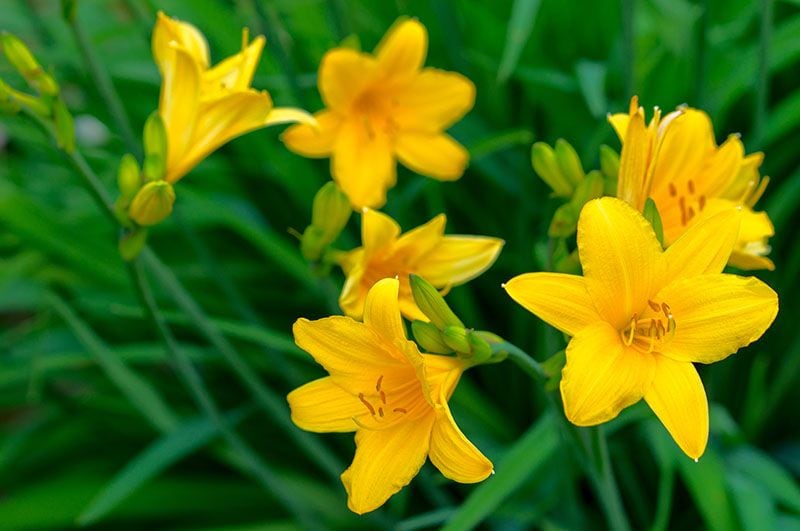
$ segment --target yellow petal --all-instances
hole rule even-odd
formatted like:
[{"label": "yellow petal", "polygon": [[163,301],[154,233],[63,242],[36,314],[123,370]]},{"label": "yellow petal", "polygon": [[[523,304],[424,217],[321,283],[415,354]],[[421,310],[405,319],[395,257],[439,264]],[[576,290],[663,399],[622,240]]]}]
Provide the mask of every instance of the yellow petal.
[{"label": "yellow petal", "polygon": [[388,499],[411,481],[424,463],[429,449],[434,415],[428,414],[412,422],[400,422],[389,428],[379,431],[359,430],[356,435],[356,452],[352,465],[340,476],[348,494],[348,506],[354,513],[363,514],[376,509],[385,503]]},{"label": "yellow petal", "polygon": [[207,97],[216,92],[222,95],[230,91],[243,91],[249,89],[266,41],[263,36],[258,36],[240,52],[227,58],[205,72],[203,76],[205,97]]},{"label": "yellow petal", "polygon": [[655,373],[651,385],[644,398],[681,449],[692,459],[699,459],[706,447],[709,430],[708,404],[703,385],[696,370],[691,363],[675,361],[664,356],[656,355],[655,360]]},{"label": "yellow petal", "polygon": [[566,364],[562,372],[561,391],[565,414],[570,421],[579,426],[587,426],[599,424],[615,418],[621,410],[639,401],[650,386],[655,368],[653,354],[645,354],[624,346],[617,330],[604,321],[586,326],[571,339],[566,351]]},{"label": "yellow petal", "polygon": [[185,49],[172,46],[165,54],[165,58],[162,64],[162,83],[160,96],[159,111],[168,135],[167,181],[174,182],[184,174],[177,174],[173,168],[177,168],[182,162],[191,146],[200,100],[200,71],[197,64]]},{"label": "yellow petal", "polygon": [[446,478],[462,483],[474,483],[486,479],[493,471],[492,463],[469,441],[456,424],[446,401],[441,406],[437,408],[430,441],[430,460],[441,472]]},{"label": "yellow petal", "polygon": [[761,269],[774,270],[774,263],[764,255],[768,254],[771,249],[767,240],[774,235],[774,227],[766,212],[755,212],[747,206],[742,207],[743,214],[741,228],[737,242],[729,262],[733,266],[748,270]]},{"label": "yellow petal", "polygon": [[738,250],[734,250],[730,257],[729,264],[740,269],[747,270],[755,270],[764,269],[772,271],[776,268],[772,260],[762,255]]},{"label": "yellow petal", "polygon": [[425,68],[411,82],[406,88],[395,96],[397,111],[393,118],[401,130],[420,133],[438,133],[448,128],[462,117],[473,107],[475,99],[475,85],[467,78],[457,73],[431,68]]},{"label": "yellow petal", "polygon": [[543,272],[525,274],[514,277],[503,286],[510,296],[523,307],[567,335],[574,336],[587,326],[603,320],[598,314],[586,289],[584,278],[576,275]]},{"label": "yellow petal", "polygon": [[381,71],[391,76],[407,76],[414,73],[421,68],[424,63],[427,52],[428,39],[425,27],[417,19],[407,19],[396,22],[388,31],[376,48],[375,53]]},{"label": "yellow petal", "polygon": [[705,112],[689,108],[685,108],[680,115],[670,122],[665,132],[658,154],[658,159],[653,162],[655,166],[652,184],[652,195],[659,198],[661,194],[668,194],[670,182],[678,189],[684,189],[686,181],[693,177],[697,181],[707,158],[711,156],[716,146],[714,139],[711,120]]},{"label": "yellow petal", "polygon": [[362,245],[367,253],[393,245],[399,236],[401,229],[397,222],[389,216],[381,212],[369,208],[365,208],[362,213]]},{"label": "yellow petal", "polygon": [[744,148],[740,138],[732,134],[711,156],[706,158],[705,165],[705,171],[694,181],[698,194],[705,194],[707,198],[720,196],[735,180],[741,168],[744,158]]},{"label": "yellow petal", "polygon": [[643,209],[644,203],[649,193],[650,183],[646,182],[649,156],[651,141],[644,123],[644,118],[642,114],[636,113],[629,120],[620,156],[620,165],[617,188],[617,197],[625,201],[639,211]]},{"label": "yellow petal", "polygon": [[248,91],[230,94],[222,98],[208,102],[203,102],[198,110],[198,115],[190,145],[176,166],[168,168],[167,177],[168,182],[174,182],[187,173],[204,158],[230,140],[253,130],[266,126],[266,120],[272,108],[272,100],[266,92]]},{"label": "yellow petal", "polygon": [[281,139],[290,150],[306,157],[326,157],[330,155],[342,120],[339,115],[331,111],[324,110],[314,114],[317,124],[317,128],[303,122],[288,128],[281,136]]},{"label": "yellow petal", "polygon": [[292,421],[303,430],[317,432],[348,432],[355,431],[357,427],[353,418],[363,414],[365,408],[358,398],[334,383],[330,377],[325,377],[306,384],[292,391],[287,397],[291,410]]},{"label": "yellow petal", "polygon": [[366,297],[364,309],[364,323],[372,328],[391,342],[397,340],[406,340],[406,335],[400,314],[398,303],[399,280],[391,278],[379,280],[370,290]]},{"label": "yellow petal", "polygon": [[369,55],[345,48],[336,48],[326,53],[321,62],[319,70],[318,83],[320,94],[326,107],[347,112],[354,101],[375,78],[377,61]]},{"label": "yellow petal", "polygon": [[730,207],[710,216],[705,216],[691,227],[668,248],[664,255],[667,269],[665,285],[679,278],[695,276],[703,274],[721,273],[737,240],[741,218],[741,209],[730,204]]},{"label": "yellow petal", "polygon": [[478,276],[491,267],[497,258],[505,241],[496,238],[475,236],[444,236],[436,246],[421,259],[417,268],[417,273],[433,285],[437,287],[455,286],[466,282]]},{"label": "yellow petal", "polygon": [[446,221],[446,216],[443,214],[439,214],[426,223],[402,234],[397,240],[394,250],[395,255],[400,258],[407,264],[413,266],[415,270],[419,267],[418,260],[424,256],[427,258],[428,253],[443,242],[443,238]]},{"label": "yellow petal", "polygon": [[455,356],[450,356],[430,354],[422,354],[425,366],[426,384],[430,391],[430,395],[435,399],[436,405],[444,404],[449,400],[457,385],[461,375],[467,366],[465,361]]},{"label": "yellow petal", "polygon": [[358,265],[349,272],[341,293],[339,299],[339,304],[343,312],[351,318],[360,320],[363,316],[363,311],[368,287],[365,287],[362,281],[364,273],[364,265]]},{"label": "yellow petal", "polygon": [[651,225],[636,211],[626,203],[617,199],[607,197],[588,202],[582,210],[579,221],[577,238],[579,254],[587,289],[599,314],[620,331],[626,327],[635,313],[641,315],[649,297],[659,288],[665,274],[665,267],[660,245],[656,238]]},{"label": "yellow petal", "polygon": [[[428,322],[429,318],[421,311],[414,300],[409,286],[407,293],[401,293],[399,300],[399,305],[402,315],[410,321],[417,320]],[[408,281],[406,278],[406,284]]]},{"label": "yellow petal", "polygon": [[298,108],[284,107],[277,108],[273,107],[265,120],[264,126],[279,125],[293,123],[297,123],[314,127],[319,127],[315,117],[304,110]]},{"label": "yellow petal", "polygon": [[468,162],[469,155],[466,149],[451,137],[445,134],[432,134],[405,132],[398,135],[395,140],[395,151],[400,162],[417,173],[441,180],[455,180],[461,177]]},{"label": "yellow petal", "polygon": [[630,118],[629,113],[617,113],[615,114],[609,114],[607,117],[608,122],[610,123],[617,135],[620,141],[624,143]]},{"label": "yellow petal", "polygon": [[334,145],[331,164],[333,178],[348,197],[352,205],[359,209],[363,207],[379,208],[386,202],[386,191],[396,183],[396,165],[390,140],[387,135],[379,131],[368,130],[364,122],[354,119],[344,122],[340,127],[339,133]]},{"label": "yellow petal", "polygon": [[159,11],[153,34],[152,47],[153,55],[163,74],[163,63],[168,60],[170,43],[174,43],[188,52],[193,61],[203,69],[207,68],[209,64],[209,54],[207,41],[199,30],[191,24],[174,19]]},{"label": "yellow petal", "polygon": [[678,361],[688,361],[707,363],[721,360],[759,338],[773,322],[778,310],[778,296],[771,288],[756,278],[721,274],[713,274],[680,279],[664,287],[656,296],[656,300],[667,302],[676,322],[674,337],[665,344],[662,353]]}]

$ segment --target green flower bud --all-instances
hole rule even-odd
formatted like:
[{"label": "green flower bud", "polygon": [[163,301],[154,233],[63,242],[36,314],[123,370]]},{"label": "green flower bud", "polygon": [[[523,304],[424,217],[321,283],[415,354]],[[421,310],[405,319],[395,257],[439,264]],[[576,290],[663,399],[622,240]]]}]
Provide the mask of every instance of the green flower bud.
[{"label": "green flower bud", "polygon": [[604,176],[604,195],[609,196],[614,196],[616,195],[620,161],[619,155],[611,148],[605,145],[600,145],[600,163],[601,171]]},{"label": "green flower bud", "polygon": [[442,337],[446,345],[450,347],[454,351],[460,354],[465,354],[471,357],[472,352],[467,330],[462,326],[446,326],[442,331]]},{"label": "green flower bud", "polygon": [[464,327],[464,325],[448,306],[439,291],[421,277],[413,274],[410,277],[410,283],[413,297],[418,307],[430,320],[437,328],[442,329],[448,326],[453,326]]},{"label": "green flower bud", "polygon": [[548,229],[548,235],[552,238],[567,238],[576,232],[579,214],[576,210],[572,203],[566,203],[558,208],[554,214]]},{"label": "green flower bud", "polygon": [[585,175],[579,158],[576,151],[568,142],[563,139],[557,139],[555,146],[555,156],[559,167],[563,176],[569,181],[573,188],[579,185],[583,180]]},{"label": "green flower bud", "polygon": [[142,227],[138,227],[124,234],[120,239],[118,245],[119,250],[122,257],[126,261],[132,261],[137,257],[144,247],[147,239],[147,229]]},{"label": "green flower bud", "polygon": [[3,51],[8,60],[12,65],[25,79],[35,90],[44,95],[53,96],[57,95],[59,91],[59,87],[53,78],[44,71],[23,41],[11,33],[3,32],[0,36],[0,45],[2,45]]},{"label": "green flower bud", "polygon": [[130,154],[125,154],[121,159],[118,170],[117,177],[117,182],[121,197],[125,198],[129,200],[133,198],[142,186],[142,182],[140,173],[140,169],[135,157]]},{"label": "green flower bud", "polygon": [[468,333],[467,337],[475,363],[481,363],[489,359],[492,355],[492,349],[489,343],[482,337],[475,332]]},{"label": "green flower bud", "polygon": [[578,185],[570,202],[578,213],[580,211],[587,201],[603,196],[604,180],[600,172],[594,170],[588,173],[584,180]]},{"label": "green flower bud", "polygon": [[453,349],[448,346],[444,341],[439,329],[433,324],[426,321],[414,320],[411,325],[412,333],[416,341],[424,351],[436,354],[447,354],[453,352]]},{"label": "green flower bud", "polygon": [[301,242],[301,253],[306,260],[313,262],[318,261],[324,253],[327,246],[327,244],[324,240],[324,235],[322,230],[312,225],[309,225],[302,234],[300,244]]},{"label": "green flower bud", "polygon": [[0,79],[0,111],[10,114],[15,114],[19,112],[21,108],[20,104],[14,96],[13,91],[5,82]]},{"label": "green flower bud", "polygon": [[537,142],[532,146],[531,156],[533,168],[537,174],[553,191],[554,195],[561,197],[571,197],[573,190],[573,186],[562,173],[557,160],[554,150],[547,144],[543,142]]},{"label": "green flower bud", "polygon": [[157,181],[163,179],[166,169],[168,144],[167,135],[163,121],[158,111],[154,111],[148,118],[145,124],[143,138],[145,154],[145,158],[143,166],[143,171],[147,180],[152,181]]},{"label": "green flower bud", "polygon": [[147,183],[144,187],[142,187],[133,199],[130,206],[129,211],[130,218],[141,226],[152,226],[162,221],[171,213],[175,199],[175,194],[172,185],[165,181],[161,180]]},{"label": "green flower bud", "polygon": [[53,102],[53,113],[56,135],[57,145],[66,152],[71,154],[75,149],[75,130],[74,121],[72,116],[62,99],[59,97]]},{"label": "green flower bud", "polygon": [[664,243],[663,224],[656,205],[652,198],[648,197],[645,203],[643,211],[643,215],[652,226],[658,240],[663,247]]}]

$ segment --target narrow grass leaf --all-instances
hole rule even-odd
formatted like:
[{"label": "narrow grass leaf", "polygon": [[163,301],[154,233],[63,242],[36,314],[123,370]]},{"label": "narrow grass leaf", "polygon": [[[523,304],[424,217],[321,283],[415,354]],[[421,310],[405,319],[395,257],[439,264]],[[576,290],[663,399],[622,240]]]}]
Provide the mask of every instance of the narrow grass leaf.
[{"label": "narrow grass leaf", "polygon": [[497,74],[498,82],[503,83],[508,80],[515,69],[524,48],[532,32],[541,2],[540,0],[514,0],[506,34],[506,40]]}]

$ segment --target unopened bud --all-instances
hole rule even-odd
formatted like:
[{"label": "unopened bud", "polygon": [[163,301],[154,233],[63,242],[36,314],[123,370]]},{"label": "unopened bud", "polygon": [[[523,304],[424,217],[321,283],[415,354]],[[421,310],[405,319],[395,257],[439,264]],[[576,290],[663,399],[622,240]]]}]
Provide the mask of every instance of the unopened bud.
[{"label": "unopened bud", "polygon": [[644,204],[643,215],[647,221],[651,224],[657,238],[663,247],[664,242],[663,227],[662,221],[656,204],[653,199],[648,197]]},{"label": "unopened bud", "polygon": [[72,153],[75,149],[75,129],[74,120],[71,114],[62,99],[59,97],[53,102],[53,116],[55,126],[57,145],[67,153]]},{"label": "unopened bud", "polygon": [[156,224],[168,217],[172,210],[175,199],[175,194],[172,185],[165,181],[161,180],[148,183],[139,190],[130,205],[129,214],[134,221],[141,226],[151,226]]},{"label": "unopened bud", "polygon": [[143,167],[143,172],[147,180],[152,181],[157,181],[163,179],[166,169],[168,143],[167,135],[164,123],[158,111],[153,111],[145,122],[143,138],[145,157]]},{"label": "unopened bud", "polygon": [[579,158],[574,148],[565,139],[558,139],[555,144],[555,156],[562,174],[571,184],[573,188],[579,185],[583,180],[585,175]]},{"label": "unopened bud", "polygon": [[312,225],[320,229],[325,239],[332,241],[339,235],[347,223],[352,213],[352,209],[349,201],[347,197],[334,182],[329,181],[316,194],[313,202],[312,211]]},{"label": "unopened bud", "polygon": [[492,354],[492,349],[489,343],[479,335],[471,331],[467,336],[468,341],[471,348],[472,356],[477,363],[481,363],[489,359]]},{"label": "unopened bud", "polygon": [[573,190],[573,185],[563,175],[559,166],[554,150],[547,144],[543,142],[537,142],[532,146],[531,156],[533,168],[537,174],[553,191],[554,195],[561,197],[571,197]]},{"label": "unopened bud", "polygon": [[586,203],[591,200],[603,196],[604,180],[600,172],[594,170],[588,173],[585,178],[577,187],[571,201],[570,201],[578,213]]},{"label": "unopened bud", "polygon": [[122,257],[125,261],[131,261],[136,258],[145,246],[147,238],[147,229],[142,227],[138,227],[123,235],[120,239],[118,245],[119,250]]},{"label": "unopened bud", "polygon": [[601,171],[604,177],[604,195],[615,196],[616,192],[619,171],[620,161],[619,154],[607,145],[600,145],[600,165]]},{"label": "unopened bud", "polygon": [[556,210],[551,221],[548,231],[548,235],[552,238],[567,238],[576,232],[579,215],[572,203],[565,203]]},{"label": "unopened bud", "polygon": [[54,96],[58,94],[59,88],[54,79],[44,71],[23,41],[11,33],[3,32],[0,36],[0,44],[2,45],[3,51],[8,60],[33,88],[43,95]]},{"label": "unopened bud", "polygon": [[130,154],[124,154],[119,165],[117,176],[117,182],[121,197],[125,198],[129,200],[133,198],[142,186],[142,184],[139,166],[134,156]]},{"label": "unopened bud", "polygon": [[451,310],[438,290],[420,276],[412,274],[410,277],[410,283],[413,297],[415,302],[424,315],[428,317],[433,324],[439,329],[443,329],[448,326],[458,326],[463,328],[464,324],[460,320]]},{"label": "unopened bud", "polygon": [[447,346],[457,353],[471,355],[472,351],[468,337],[468,333],[463,326],[446,326],[442,331],[442,337]]},{"label": "unopened bud", "polygon": [[19,112],[21,108],[20,104],[13,96],[12,89],[0,78],[0,112],[11,114],[15,114]]},{"label": "unopened bud", "polygon": [[416,341],[424,351],[436,354],[447,354],[453,352],[453,349],[448,346],[444,341],[440,331],[434,324],[424,321],[414,320],[411,325],[412,333]]}]

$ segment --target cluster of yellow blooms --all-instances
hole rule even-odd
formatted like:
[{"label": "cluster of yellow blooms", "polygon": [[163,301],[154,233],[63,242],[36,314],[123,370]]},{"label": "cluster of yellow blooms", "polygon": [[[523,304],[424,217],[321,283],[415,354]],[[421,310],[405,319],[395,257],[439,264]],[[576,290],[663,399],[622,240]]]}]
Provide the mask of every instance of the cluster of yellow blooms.
[{"label": "cluster of yellow blooms", "polygon": [[[461,482],[478,482],[492,474],[492,463],[460,432],[447,403],[465,369],[495,360],[500,337],[466,328],[441,300],[441,295],[487,270],[499,255],[504,241],[493,237],[445,235],[444,213],[405,234],[393,219],[380,211],[395,180],[397,160],[416,172],[441,180],[460,179],[468,162],[468,151],[444,131],[474,106],[475,86],[462,75],[425,66],[428,32],[418,20],[399,19],[371,54],[344,47],[328,51],[319,65],[318,86],[325,108],[312,116],[300,109],[274,107],[269,94],[250,87],[265,40],[243,33],[242,51],[211,68],[207,41],[194,26],[159,13],[151,47],[162,78],[159,108],[145,127],[145,157],[141,170],[133,157],[122,159],[118,215],[133,232],[158,223],[169,215],[176,197],[172,186],[219,146],[246,132],[278,123],[295,123],[281,137],[288,149],[307,157],[328,157],[335,186],[323,188],[315,202],[314,224],[304,235],[304,256],[339,265],[347,277],[339,301],[344,315],[315,320],[299,319],[294,326],[294,341],[330,373],[288,395],[293,421],[302,429],[320,432],[354,432],[357,447],[353,463],[341,476],[353,512],[373,511],[411,481],[427,458],[448,478]],[[503,285],[512,299],[569,337],[560,385],[565,417],[578,426],[592,426],[614,419],[621,410],[644,399],[683,451],[695,460],[705,452],[709,432],[708,402],[694,363],[715,363],[761,337],[779,311],[776,292],[756,278],[722,273],[727,264],[743,269],[773,269],[767,241],[774,231],[767,213],[752,210],[768,182],[759,176],[762,153],[746,155],[738,135],[717,146],[709,117],[699,109],[679,108],[663,117],[657,108],[648,125],[634,96],[628,112],[608,116],[623,145],[614,179],[617,197],[604,197],[600,172],[589,175],[558,166],[553,149],[539,148],[548,183],[575,208],[577,253],[582,275],[553,272],[523,273]],[[361,214],[361,247],[346,252],[329,249],[354,209]],[[0,85],[3,104],[27,104],[24,96]],[[567,143],[556,146],[562,157],[578,159]],[[411,321],[416,343],[408,339],[402,317]]]}]

